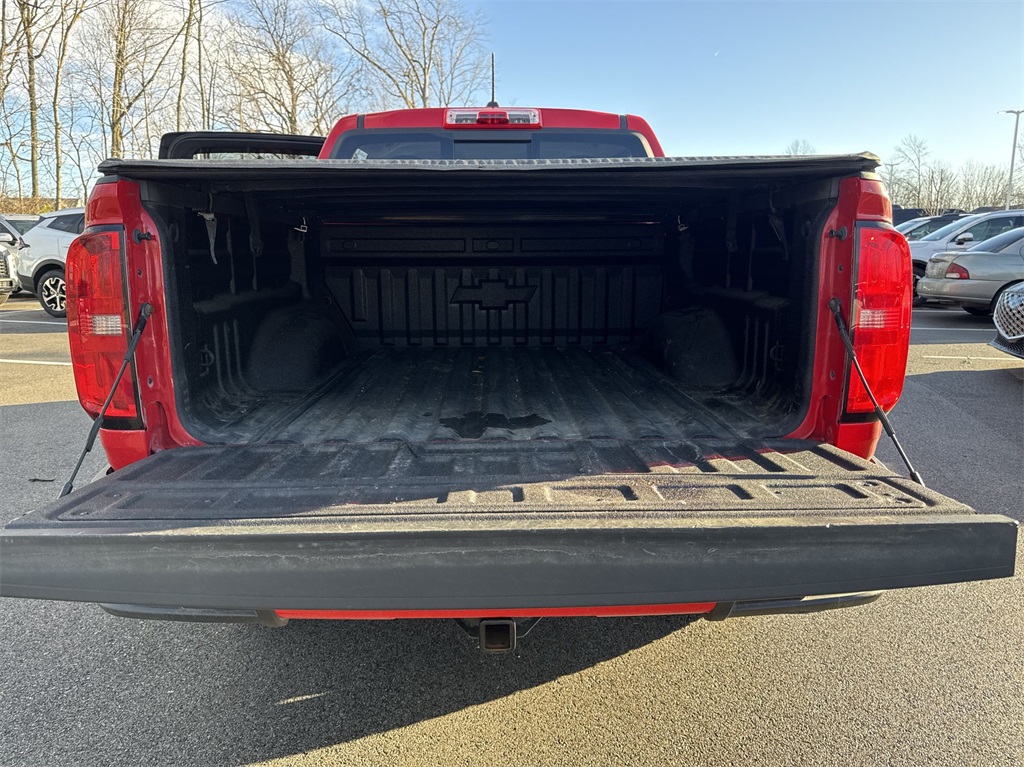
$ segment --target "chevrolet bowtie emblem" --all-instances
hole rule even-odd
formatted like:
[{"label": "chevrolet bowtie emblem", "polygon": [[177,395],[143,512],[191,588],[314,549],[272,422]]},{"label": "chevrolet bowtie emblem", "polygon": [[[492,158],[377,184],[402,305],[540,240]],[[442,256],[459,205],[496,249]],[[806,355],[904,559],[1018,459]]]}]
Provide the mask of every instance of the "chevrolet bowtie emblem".
[{"label": "chevrolet bowtie emblem", "polygon": [[463,303],[478,304],[480,309],[507,309],[512,303],[528,303],[536,291],[536,286],[508,286],[504,280],[485,280],[473,287],[459,286],[454,292],[451,299],[451,303]]}]

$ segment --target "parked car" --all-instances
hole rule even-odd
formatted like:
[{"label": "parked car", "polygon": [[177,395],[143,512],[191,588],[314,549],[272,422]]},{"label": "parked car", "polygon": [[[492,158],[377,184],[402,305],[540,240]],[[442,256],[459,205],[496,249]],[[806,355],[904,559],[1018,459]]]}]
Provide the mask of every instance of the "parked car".
[{"label": "parked car", "polygon": [[997,332],[997,337],[989,344],[999,350],[1017,357],[1024,359],[1024,281],[1005,290],[996,302],[993,314],[993,319]]},{"label": "parked car", "polygon": [[6,302],[9,296],[19,291],[20,285],[16,275],[17,264],[19,259],[19,253],[27,248],[20,232],[7,221],[4,217],[0,217],[0,305]]},{"label": "parked car", "polygon": [[84,228],[84,208],[73,208],[43,215],[38,223],[23,236],[32,251],[27,255],[18,255],[17,277],[22,288],[35,294],[46,312],[55,317],[65,317],[65,263],[69,245]]},{"label": "parked car", "polygon": [[912,219],[896,227],[897,231],[902,232],[908,241],[918,240],[946,225],[962,218],[965,214],[959,213],[953,213]]},{"label": "parked car", "polygon": [[21,234],[23,235],[40,221],[41,216],[37,214],[3,214],[2,218]]},{"label": "parked car", "polygon": [[0,253],[0,305],[4,304],[7,300],[16,290],[17,282],[13,276],[13,268],[12,257],[5,252]]},{"label": "parked car", "polygon": [[1011,229],[1024,225],[1024,210],[1005,210],[988,213],[971,215],[958,219],[910,244],[913,268],[914,306],[919,306],[927,300],[917,293],[918,280],[925,276],[928,261],[931,257],[940,253],[965,250],[974,245]]},{"label": "parked car", "polygon": [[923,223],[933,218],[929,216],[923,216],[907,220],[895,226],[896,230],[902,233],[906,234],[906,232]]},{"label": "parked car", "polygon": [[926,210],[919,208],[904,208],[898,205],[893,205],[892,212],[893,224],[897,226],[916,218],[927,216]]},{"label": "parked car", "polygon": [[928,263],[925,276],[919,280],[917,287],[920,297],[951,301],[960,306],[969,314],[983,316],[990,313],[1003,290],[1024,279],[1024,226],[1002,233],[962,251],[942,253],[932,257]]}]

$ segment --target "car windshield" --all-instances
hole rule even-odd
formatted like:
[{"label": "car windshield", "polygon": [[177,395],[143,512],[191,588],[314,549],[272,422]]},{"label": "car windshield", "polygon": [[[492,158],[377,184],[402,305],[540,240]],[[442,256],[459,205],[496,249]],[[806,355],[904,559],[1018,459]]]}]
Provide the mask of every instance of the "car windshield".
[{"label": "car windshield", "polygon": [[909,241],[919,240],[920,239],[950,222],[942,219],[927,219],[908,229],[901,230]]},{"label": "car windshield", "polygon": [[8,223],[22,234],[26,232],[38,223],[39,219],[25,218],[20,219],[7,219]]},{"label": "car windshield", "polygon": [[905,234],[929,221],[931,219],[924,217],[911,219],[896,226],[896,230]]},{"label": "car windshield", "polygon": [[921,238],[921,241],[936,241],[944,239],[951,235],[960,229],[965,225],[972,223],[980,219],[981,215],[968,216],[954,221],[928,235]]},{"label": "car windshield", "polygon": [[998,253],[1004,249],[1024,240],[1024,227],[1019,227],[999,234],[981,242],[969,248],[968,251],[974,251]]}]

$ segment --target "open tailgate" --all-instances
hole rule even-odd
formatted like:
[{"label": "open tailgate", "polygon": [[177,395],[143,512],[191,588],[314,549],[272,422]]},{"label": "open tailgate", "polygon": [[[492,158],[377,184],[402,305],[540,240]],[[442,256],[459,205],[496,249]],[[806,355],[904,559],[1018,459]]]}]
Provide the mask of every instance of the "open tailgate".
[{"label": "open tailgate", "polygon": [[585,440],[527,443],[461,443],[275,444],[187,448],[157,454],[8,524],[0,537],[0,594],[6,596],[201,608],[380,610],[514,609],[738,601],[855,592],[1006,577],[1014,573],[1017,525],[1007,517],[983,514],[828,445],[794,441],[694,442]]}]

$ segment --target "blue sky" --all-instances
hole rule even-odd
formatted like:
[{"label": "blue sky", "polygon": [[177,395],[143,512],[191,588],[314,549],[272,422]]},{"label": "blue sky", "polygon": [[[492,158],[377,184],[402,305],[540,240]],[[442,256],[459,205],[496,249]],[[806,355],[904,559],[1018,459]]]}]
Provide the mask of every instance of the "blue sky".
[{"label": "blue sky", "polygon": [[957,165],[967,160],[1008,163],[1014,118],[996,113],[1001,109],[1024,108],[1024,0],[1001,2],[721,2],[581,0],[467,0],[468,6],[481,8],[489,21],[489,44],[498,59],[498,102],[509,105],[577,107],[638,114],[648,118],[669,154],[781,153],[793,139],[807,139],[820,153],[870,150],[885,157],[902,137],[912,133],[926,139],[934,157]]}]

